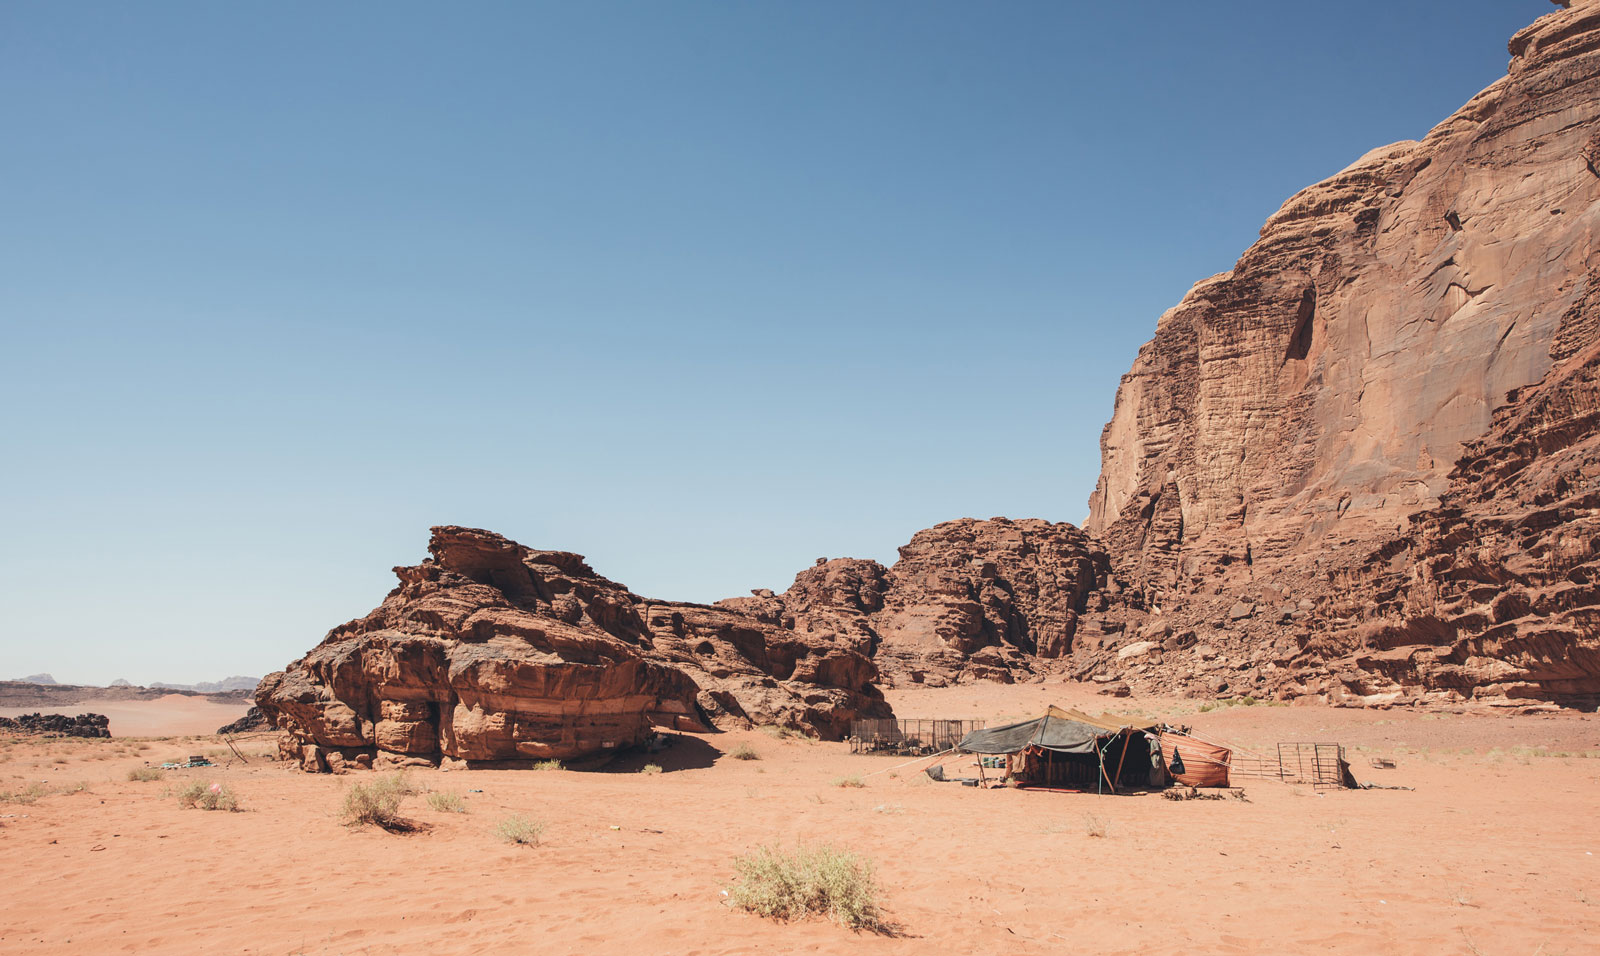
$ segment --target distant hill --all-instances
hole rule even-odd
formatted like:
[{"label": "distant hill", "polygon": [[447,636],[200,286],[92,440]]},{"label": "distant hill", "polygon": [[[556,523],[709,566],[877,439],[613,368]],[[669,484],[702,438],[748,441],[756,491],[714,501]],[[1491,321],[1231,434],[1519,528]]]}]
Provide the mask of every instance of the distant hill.
[{"label": "distant hill", "polygon": [[191,684],[181,684],[161,682],[152,682],[148,687],[164,689],[188,691],[200,693],[220,693],[236,691],[254,691],[261,678],[235,675],[226,678],[220,681]]},{"label": "distant hill", "polygon": [[57,685],[58,683],[49,673],[40,673],[17,679],[21,682],[43,685]]}]

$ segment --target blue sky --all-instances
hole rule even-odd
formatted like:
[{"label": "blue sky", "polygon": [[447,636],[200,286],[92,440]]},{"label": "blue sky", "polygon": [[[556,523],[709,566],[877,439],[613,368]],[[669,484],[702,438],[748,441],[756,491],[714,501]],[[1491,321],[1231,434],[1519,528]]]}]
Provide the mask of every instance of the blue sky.
[{"label": "blue sky", "polygon": [[1228,4],[946,3],[7,3],[0,13],[0,393],[6,545],[0,559],[0,678],[48,670],[64,681],[191,681],[277,669],[383,598],[394,565],[420,561],[433,523],[485,526],[533,546],[581,551],[599,571],[649,596],[706,601],[787,583],[818,556],[892,558],[914,531],[962,515],[1083,520],[1116,385],[1159,316],[1197,280],[1228,268],[1283,199],[1383,143],[1418,137],[1504,71],[1509,34],[1552,8],[1546,0],[1373,0],[1305,5],[1245,0]]}]

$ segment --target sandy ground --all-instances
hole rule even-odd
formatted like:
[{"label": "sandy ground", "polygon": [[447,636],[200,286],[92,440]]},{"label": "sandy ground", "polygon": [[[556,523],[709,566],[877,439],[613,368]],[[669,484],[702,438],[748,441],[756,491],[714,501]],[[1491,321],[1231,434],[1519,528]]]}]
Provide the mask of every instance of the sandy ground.
[{"label": "sandy ground", "polygon": [[114,737],[149,737],[213,733],[218,728],[243,717],[251,705],[249,701],[225,703],[190,695],[172,694],[150,700],[89,700],[67,705],[20,707],[0,707],[0,716],[13,717],[33,713],[62,713],[70,716],[85,713],[97,713],[109,718],[109,729]]},{"label": "sandy ground", "polygon": [[[845,746],[747,733],[687,737],[655,759],[667,772],[643,775],[644,756],[626,757],[604,772],[411,771],[416,784],[462,794],[468,813],[442,813],[411,796],[402,811],[423,827],[410,835],[341,826],[336,815],[344,788],[371,775],[306,776],[263,758],[271,738],[254,738],[240,746],[251,761],[132,783],[128,770],[222,747],[216,739],[0,740],[0,792],[43,780],[54,792],[31,803],[0,803],[0,954],[159,953],[319,954],[732,953],[1233,953],[1600,954],[1600,723],[1594,716],[1481,717],[1262,706],[1196,713],[1194,702],[1170,703],[1200,730],[1253,744],[1305,738],[1345,742],[1361,778],[1416,787],[1414,791],[1321,792],[1277,782],[1245,781],[1246,800],[1175,802],[1153,795],[1119,797],[967,788],[933,782],[895,758],[851,755]],[[851,932],[824,921],[777,923],[730,909],[721,900],[734,857],[759,844],[826,840],[871,858],[895,935]],[[893,695],[901,716],[1019,717],[1050,701],[1085,709],[1160,710],[1161,702],[1098,699],[1075,688],[1028,685],[919,690]],[[242,796],[243,813],[180,809],[172,790],[193,780],[225,782]],[[513,846],[495,840],[494,824],[514,812],[547,824],[541,846]],[[757,749],[761,759],[741,762],[722,755],[741,743]],[[1372,757],[1393,758],[1396,769],[1372,769]],[[864,788],[834,785],[860,775]]]}]

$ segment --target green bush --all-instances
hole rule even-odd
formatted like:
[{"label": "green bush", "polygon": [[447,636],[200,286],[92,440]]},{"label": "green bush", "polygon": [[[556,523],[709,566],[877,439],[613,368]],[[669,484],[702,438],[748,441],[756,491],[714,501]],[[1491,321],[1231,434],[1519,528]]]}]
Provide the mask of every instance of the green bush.
[{"label": "green bush", "polygon": [[734,759],[747,761],[760,759],[760,754],[753,748],[746,744],[740,744],[729,752],[729,756]]},{"label": "green bush", "polygon": [[381,776],[369,784],[354,783],[345,794],[341,810],[341,820],[347,825],[357,826],[370,824],[388,828],[396,827],[402,823],[398,811],[404,797],[414,792],[402,771],[391,775]]},{"label": "green bush", "polygon": [[465,813],[467,812],[463,799],[460,794],[454,791],[437,791],[427,794],[427,804],[433,809],[442,812]]},{"label": "green bush", "polygon": [[882,929],[881,917],[870,861],[826,844],[815,844],[786,853],[774,847],[763,846],[734,860],[735,883],[727,889],[731,905],[766,917],[787,920],[819,914],[852,929]]},{"label": "green bush", "polygon": [[237,811],[239,808],[236,794],[225,784],[215,783],[208,784],[202,781],[194,781],[182,790],[178,796],[180,807],[208,810]]},{"label": "green bush", "polygon": [[131,769],[127,775],[127,780],[135,782],[152,782],[163,778],[163,773],[159,768],[147,767]]},{"label": "green bush", "polygon": [[545,824],[519,815],[512,815],[502,819],[497,825],[495,831],[496,837],[503,842],[525,845],[539,845],[541,836],[545,828]]}]

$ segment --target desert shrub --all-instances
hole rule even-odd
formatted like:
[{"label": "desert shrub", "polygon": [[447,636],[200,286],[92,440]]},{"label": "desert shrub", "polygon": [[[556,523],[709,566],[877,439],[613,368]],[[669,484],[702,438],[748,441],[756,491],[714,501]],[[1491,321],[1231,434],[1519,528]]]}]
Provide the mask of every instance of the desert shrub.
[{"label": "desert shrub", "polygon": [[1109,824],[1101,818],[1091,813],[1084,813],[1085,835],[1096,838],[1106,838],[1109,833]]},{"label": "desert shrub", "polygon": [[773,846],[760,847],[734,860],[735,881],[727,890],[731,905],[765,917],[788,920],[819,914],[851,929],[879,929],[882,925],[870,861],[826,844],[800,846],[788,854]]},{"label": "desert shrub", "polygon": [[214,782],[209,784],[201,781],[194,781],[182,790],[177,797],[181,807],[208,810],[236,811],[239,809],[236,794],[224,784]]},{"label": "desert shrub", "polygon": [[512,815],[502,819],[497,825],[494,832],[497,838],[503,842],[525,845],[539,845],[541,836],[545,828],[545,824],[519,815]]},{"label": "desert shrub", "polygon": [[127,780],[135,782],[150,782],[159,780],[163,778],[163,773],[159,768],[147,767],[131,769],[127,775]]},{"label": "desert shrub", "polygon": [[747,761],[760,759],[760,754],[753,748],[746,744],[740,744],[729,752],[729,756],[734,759]]},{"label": "desert shrub", "polygon": [[774,725],[763,725],[757,728],[759,731],[777,739],[785,739],[798,737],[802,736],[799,731],[789,727]]},{"label": "desert shrub", "polygon": [[862,788],[866,786],[861,776],[854,775],[837,778],[831,782],[834,786],[842,788]]},{"label": "desert shrub", "polygon": [[432,809],[442,812],[465,813],[466,809],[463,799],[460,794],[454,791],[435,791],[428,794],[426,799],[428,804]]},{"label": "desert shrub", "polygon": [[341,808],[341,820],[348,825],[361,825],[372,824],[387,828],[395,827],[401,823],[398,811],[403,798],[414,791],[402,772],[378,777],[369,784],[355,783],[347,790]]},{"label": "desert shrub", "polygon": [[537,762],[533,765],[532,769],[539,771],[559,771],[564,769],[562,762],[559,760],[552,759]]},{"label": "desert shrub", "polygon": [[643,767],[642,767],[640,772],[647,775],[660,774],[664,768],[657,764],[647,764]]}]

